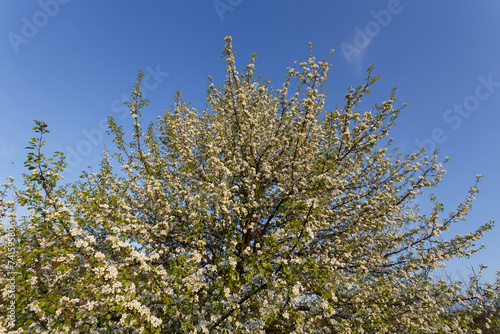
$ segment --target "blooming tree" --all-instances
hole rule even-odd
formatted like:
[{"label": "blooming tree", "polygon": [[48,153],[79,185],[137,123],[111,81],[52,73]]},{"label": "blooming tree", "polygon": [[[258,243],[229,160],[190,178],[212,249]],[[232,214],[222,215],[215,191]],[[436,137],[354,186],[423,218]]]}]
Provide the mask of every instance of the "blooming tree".
[{"label": "blooming tree", "polygon": [[[13,258],[1,263],[0,332],[35,333],[339,333],[470,332],[478,315],[488,320],[498,304],[498,285],[474,285],[478,289],[466,289],[457,283],[434,280],[428,274],[451,258],[469,256],[477,251],[474,244],[493,224],[487,223],[468,235],[443,238],[443,233],[466,216],[477,191],[474,185],[462,204],[443,218],[439,218],[444,206],[432,196],[433,208],[427,216],[412,201],[426,189],[438,185],[444,173],[436,155],[429,157],[424,151],[405,156],[392,149],[388,132],[402,109],[395,107],[395,89],[390,92],[387,100],[365,112],[356,108],[377,78],[369,67],[365,83],[346,92],[343,108],[326,111],[323,88],[330,65],[313,57],[288,69],[283,88],[273,91],[268,80],[254,79],[255,53],[242,73],[237,72],[231,39],[227,36],[224,53],[227,76],[220,89],[209,83],[206,110],[199,112],[176,95],[174,106],[155,122],[143,127],[140,114],[149,102],[141,94],[142,71],[132,92],[129,106],[133,123],[130,136],[110,117],[108,133],[114,136],[115,152],[105,151],[98,172],[83,172],[78,182],[62,184],[62,173],[66,165],[62,152],[49,159],[42,152],[48,125],[38,120],[34,129],[39,135],[31,140],[22,190],[6,182],[0,193],[0,216],[11,225],[2,231],[1,259]],[[28,214],[18,218],[19,205],[27,208]]]}]

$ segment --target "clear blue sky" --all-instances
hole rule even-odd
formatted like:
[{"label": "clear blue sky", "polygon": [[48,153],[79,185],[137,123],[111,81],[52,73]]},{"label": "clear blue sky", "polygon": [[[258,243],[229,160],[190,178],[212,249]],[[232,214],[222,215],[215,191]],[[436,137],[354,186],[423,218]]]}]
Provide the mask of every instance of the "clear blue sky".
[{"label": "clear blue sky", "polygon": [[[479,194],[467,221],[457,226],[456,232],[463,234],[489,220],[500,221],[499,125],[500,118],[500,3],[496,0],[413,1],[409,0],[357,1],[240,0],[126,1],[55,0],[23,1],[0,1],[0,113],[0,177],[15,176],[19,182],[27,152],[24,148],[32,135],[33,119],[43,120],[49,125],[48,150],[59,150],[68,154],[71,170],[64,174],[67,180],[73,180],[89,165],[97,166],[104,144],[111,144],[110,138],[103,138],[99,123],[109,115],[119,118],[124,114],[121,102],[131,91],[138,70],[142,69],[149,75],[147,96],[152,102],[145,118],[153,119],[172,103],[175,90],[180,90],[184,98],[201,110],[205,107],[206,76],[211,74],[217,83],[223,79],[225,66],[221,55],[224,35],[232,35],[238,64],[243,67],[252,52],[258,52],[256,71],[277,87],[282,84],[286,67],[308,56],[307,42],[312,41],[316,58],[325,58],[331,48],[336,50],[332,60],[333,65],[326,88],[329,93],[327,109],[342,103],[347,87],[362,83],[367,66],[372,63],[381,79],[374,89],[371,101],[385,99],[391,87],[398,84],[399,102],[409,104],[391,135],[404,153],[411,153],[423,145],[440,148],[440,157],[450,157],[444,181],[435,191],[448,212],[463,200],[477,173],[484,175]],[[489,266],[485,279],[492,282],[495,271],[500,269],[500,227],[496,227],[481,241],[488,247],[472,259],[453,263],[448,269],[468,275],[467,266],[483,263]]]}]

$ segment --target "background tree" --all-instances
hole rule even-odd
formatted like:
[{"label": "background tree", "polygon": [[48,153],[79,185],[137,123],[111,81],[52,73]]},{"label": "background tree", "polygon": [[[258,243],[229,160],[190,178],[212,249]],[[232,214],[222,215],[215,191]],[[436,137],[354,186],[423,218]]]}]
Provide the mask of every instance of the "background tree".
[{"label": "background tree", "polygon": [[[109,131],[118,150],[104,153],[98,173],[82,172],[81,181],[61,186],[60,178],[65,166],[63,154],[56,153],[57,160],[46,159],[41,150],[47,125],[37,121],[35,129],[40,135],[30,142],[24,190],[20,190],[8,183],[2,193],[1,217],[16,222],[16,204],[28,207],[30,214],[20,219],[15,237],[17,249],[16,314],[18,332],[74,332],[215,333],[258,333],[467,332],[473,329],[476,314],[488,322],[499,290],[493,285],[482,286],[473,296],[489,295],[489,302],[479,306],[466,302],[470,297],[456,282],[434,281],[428,274],[449,259],[474,254],[474,244],[493,223],[487,223],[470,234],[444,239],[441,234],[466,216],[477,190],[474,185],[462,204],[444,218],[438,218],[444,206],[431,196],[434,205],[429,215],[423,215],[413,201],[424,190],[438,185],[444,173],[435,154],[430,158],[423,152],[403,156],[393,149],[388,134],[402,108],[395,108],[395,88],[390,92],[387,100],[367,111],[357,110],[359,102],[378,79],[369,67],[365,83],[347,92],[342,108],[326,111],[323,87],[330,66],[328,60],[318,62],[311,54],[308,60],[288,69],[283,88],[273,91],[268,80],[254,79],[255,53],[241,74],[237,72],[230,37],[225,43],[226,81],[219,89],[210,82],[207,92],[207,108],[202,112],[190,107],[177,92],[174,105],[155,123],[141,126],[141,111],[149,103],[141,96],[142,71],[128,103],[133,121],[131,139],[127,139],[122,126],[109,117]],[[2,304],[7,305],[8,268],[2,263]],[[467,312],[453,312],[455,306],[462,302]],[[4,329],[9,327],[5,312],[0,319]],[[6,201],[9,188],[14,192],[15,201]],[[8,251],[5,241],[0,248],[4,259]],[[113,160],[121,166],[120,172],[112,167]]]}]

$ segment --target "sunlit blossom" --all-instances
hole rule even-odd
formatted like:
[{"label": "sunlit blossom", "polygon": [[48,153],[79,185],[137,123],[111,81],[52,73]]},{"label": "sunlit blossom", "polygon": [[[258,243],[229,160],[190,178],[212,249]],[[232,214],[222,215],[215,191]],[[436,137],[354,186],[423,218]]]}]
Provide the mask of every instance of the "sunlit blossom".
[{"label": "sunlit blossom", "polygon": [[[26,163],[34,170],[25,175],[25,189],[17,189],[12,179],[0,188],[0,217],[18,226],[15,267],[18,273],[16,321],[24,333],[136,332],[187,333],[381,333],[468,332],[480,316],[493,324],[498,306],[500,282],[480,285],[481,268],[466,284],[432,278],[434,269],[444,266],[447,260],[476,253],[475,242],[493,226],[491,222],[462,235],[445,238],[443,234],[466,217],[477,190],[475,183],[461,205],[443,216],[444,206],[431,196],[432,209],[425,215],[413,202],[422,192],[439,184],[445,172],[437,156],[427,156],[425,151],[405,156],[396,154],[388,134],[404,105],[398,107],[395,91],[369,111],[360,111],[358,103],[378,79],[370,67],[363,85],[348,89],[340,106],[328,111],[323,87],[330,67],[329,60],[317,61],[313,55],[287,69],[284,85],[274,91],[268,81],[254,78],[256,54],[239,74],[229,36],[224,51],[227,75],[221,87],[208,84],[206,111],[195,110],[177,94],[172,108],[147,129],[141,123],[141,110],[149,104],[140,91],[144,76],[141,71],[129,102],[132,137],[110,117],[109,126],[117,150],[104,153],[100,167],[83,173],[79,183],[61,184],[64,163],[48,162],[41,152],[47,125],[36,120],[38,136],[29,145],[34,158]],[[2,300],[10,296],[9,261],[2,261],[0,283]],[[0,252],[4,260],[14,256],[8,245],[9,231],[2,229]],[[0,332],[8,331],[4,307],[0,317]],[[27,216],[17,218],[17,204],[29,207]]]}]

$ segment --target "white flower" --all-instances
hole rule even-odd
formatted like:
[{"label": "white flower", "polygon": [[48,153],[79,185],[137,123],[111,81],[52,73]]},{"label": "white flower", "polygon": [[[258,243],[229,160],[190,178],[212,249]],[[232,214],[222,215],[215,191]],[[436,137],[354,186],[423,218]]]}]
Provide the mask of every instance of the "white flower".
[{"label": "white flower", "polygon": [[162,324],[162,320],[154,316],[150,316],[149,322],[150,321],[153,327],[157,327],[161,325]]},{"label": "white flower", "polygon": [[197,263],[199,263],[201,261],[202,257],[202,256],[199,252],[195,251],[194,253],[193,251],[193,260]]},{"label": "white flower", "polygon": [[83,234],[83,230],[78,227],[74,227],[70,230],[70,234],[75,237],[79,235],[82,235]]},{"label": "white flower", "polygon": [[75,242],[75,246],[78,248],[86,247],[88,244],[88,242],[84,240],[78,239]]},{"label": "white flower", "polygon": [[118,272],[117,268],[113,266],[109,266],[108,269],[108,273],[107,278],[116,278],[118,274]]}]

